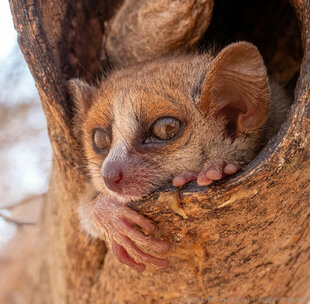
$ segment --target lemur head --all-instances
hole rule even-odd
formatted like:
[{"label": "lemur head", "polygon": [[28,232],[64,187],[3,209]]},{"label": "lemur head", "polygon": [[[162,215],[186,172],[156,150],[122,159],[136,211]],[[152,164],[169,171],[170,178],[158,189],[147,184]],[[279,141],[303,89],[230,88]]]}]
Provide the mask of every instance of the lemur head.
[{"label": "lemur head", "polygon": [[268,116],[270,97],[267,74],[262,58],[256,47],[249,43],[240,42],[229,45],[214,58],[208,54],[200,55],[187,55],[158,59],[114,72],[106,79],[102,80],[98,86],[92,86],[80,80],[74,79],[69,81],[69,88],[76,107],[74,126],[77,136],[81,139],[90,175],[96,190],[106,192],[122,201],[137,200],[172,180],[174,176],[190,170],[200,170],[204,162],[216,158],[249,162],[256,152],[263,127]]}]

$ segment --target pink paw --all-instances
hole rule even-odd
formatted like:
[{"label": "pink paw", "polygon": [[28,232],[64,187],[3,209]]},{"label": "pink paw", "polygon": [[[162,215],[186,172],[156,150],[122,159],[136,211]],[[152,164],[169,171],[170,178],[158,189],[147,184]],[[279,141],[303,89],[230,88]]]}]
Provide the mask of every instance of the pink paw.
[{"label": "pink paw", "polygon": [[146,264],[152,264],[161,268],[164,268],[168,266],[168,261],[151,255],[142,250],[152,251],[158,253],[164,253],[168,251],[170,247],[170,243],[165,241],[151,239],[151,238],[138,231],[134,228],[134,224],[139,226],[147,233],[152,233],[155,229],[153,222],[126,206],[113,199],[101,197],[94,203],[94,216],[103,229],[108,242],[114,255],[120,262],[129,266],[139,271],[143,271]]},{"label": "pink paw", "polygon": [[227,163],[222,160],[214,160],[216,161],[205,163],[203,169],[200,173],[195,171],[189,171],[175,177],[172,182],[174,187],[180,187],[187,183],[191,181],[196,181],[199,186],[210,185],[214,181],[222,179],[229,175],[235,174],[240,168],[240,165],[236,162]]}]

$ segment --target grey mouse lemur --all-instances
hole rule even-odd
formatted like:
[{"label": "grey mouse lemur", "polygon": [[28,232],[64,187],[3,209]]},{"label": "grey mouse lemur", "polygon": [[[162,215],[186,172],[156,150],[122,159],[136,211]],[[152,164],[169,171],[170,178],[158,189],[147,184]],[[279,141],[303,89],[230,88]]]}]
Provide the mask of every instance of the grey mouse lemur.
[{"label": "grey mouse lemur", "polygon": [[246,42],[237,42],[226,47],[214,57],[207,53],[200,55],[182,55],[157,59],[113,72],[107,79],[103,79],[97,87],[91,86],[83,81],[75,79],[69,81],[69,88],[76,107],[74,126],[77,135],[82,143],[89,172],[93,185],[99,194],[93,201],[82,198],[79,212],[81,224],[91,236],[104,238],[119,261],[141,271],[150,263],[159,267],[166,267],[168,261],[148,252],[162,253],[169,250],[169,242],[153,239],[135,229],[134,223],[150,234],[155,228],[154,223],[126,206],[129,201],[138,200],[162,186],[172,182],[177,187],[195,179],[199,185],[208,185],[214,181],[237,172],[240,166],[250,162],[262,146],[279,128],[286,116],[290,101],[278,85],[269,81],[263,59],[255,46]]}]

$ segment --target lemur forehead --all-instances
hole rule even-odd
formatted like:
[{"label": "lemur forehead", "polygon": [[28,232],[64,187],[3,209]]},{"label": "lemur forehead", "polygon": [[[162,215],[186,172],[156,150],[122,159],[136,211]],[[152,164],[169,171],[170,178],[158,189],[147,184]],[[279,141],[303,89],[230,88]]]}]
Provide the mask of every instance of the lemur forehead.
[{"label": "lemur forehead", "polygon": [[114,72],[107,80],[103,82],[101,89],[101,95],[103,102],[108,103],[111,109],[111,117],[117,124],[128,123],[132,126],[139,121],[145,121],[149,122],[161,116],[177,116],[190,107],[189,98],[195,102],[200,96],[201,86],[210,62],[210,56],[203,55],[180,57],[168,60],[162,59],[153,61],[143,65]]},{"label": "lemur forehead", "polygon": [[146,88],[142,89],[130,88],[128,90],[119,92],[113,102],[113,114],[120,117],[122,119],[131,120],[132,124],[135,122],[138,123],[142,122],[148,124],[152,122],[153,120],[163,116],[179,116],[182,112],[182,107],[179,106],[186,97],[179,92],[174,92],[168,88],[158,91],[157,88]]}]

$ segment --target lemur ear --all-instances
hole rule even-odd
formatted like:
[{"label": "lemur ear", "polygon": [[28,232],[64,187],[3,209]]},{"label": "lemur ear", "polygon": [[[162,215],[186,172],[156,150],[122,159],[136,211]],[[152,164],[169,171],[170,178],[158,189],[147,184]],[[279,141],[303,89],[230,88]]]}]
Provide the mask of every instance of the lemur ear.
[{"label": "lemur ear", "polygon": [[266,121],[269,112],[270,96],[267,73],[262,57],[255,46],[246,42],[238,42],[230,45],[223,49],[215,58],[211,64],[202,88],[200,105],[201,111],[206,115],[210,114],[217,117],[223,117],[227,122],[227,131],[229,135],[237,135],[240,133],[246,133],[260,128]]},{"label": "lemur ear", "polygon": [[75,106],[76,112],[79,115],[84,114],[87,112],[91,105],[94,94],[95,94],[96,88],[90,85],[86,82],[82,80],[78,79],[72,79],[67,82],[68,91],[73,101]]}]

